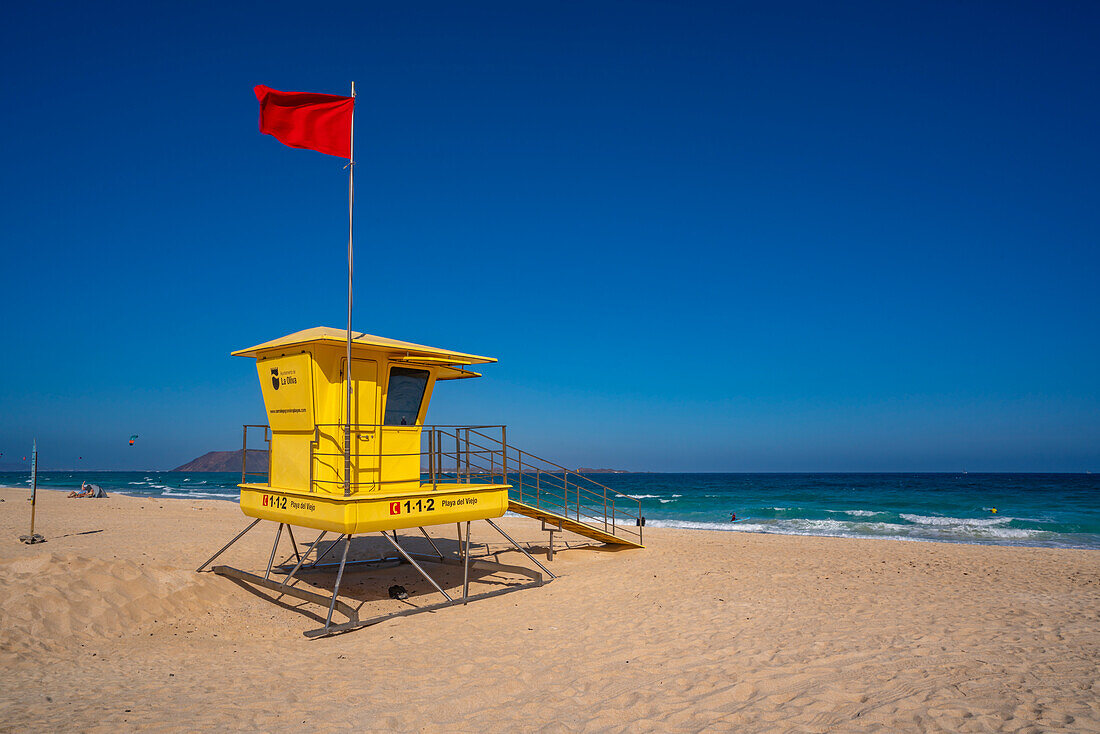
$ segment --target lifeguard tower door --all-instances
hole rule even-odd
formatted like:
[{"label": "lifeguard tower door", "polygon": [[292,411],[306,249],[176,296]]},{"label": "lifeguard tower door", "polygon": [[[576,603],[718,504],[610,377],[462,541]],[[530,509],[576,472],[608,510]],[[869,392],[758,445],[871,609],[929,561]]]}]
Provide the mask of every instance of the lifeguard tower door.
[{"label": "lifeguard tower door", "polygon": [[[351,483],[353,491],[373,491],[378,489],[379,471],[378,422],[378,363],[374,360],[352,358],[352,398]],[[343,453],[343,427],[346,422],[346,400],[341,399],[339,414],[341,426],[333,434],[340,436],[338,452]],[[342,455],[338,475],[343,478],[344,471]]]},{"label": "lifeguard tower door", "polygon": [[404,491],[419,491],[421,472],[421,429],[432,382],[431,371],[390,364],[385,382],[384,409],[381,432],[382,454],[387,457],[383,478],[387,490]]}]

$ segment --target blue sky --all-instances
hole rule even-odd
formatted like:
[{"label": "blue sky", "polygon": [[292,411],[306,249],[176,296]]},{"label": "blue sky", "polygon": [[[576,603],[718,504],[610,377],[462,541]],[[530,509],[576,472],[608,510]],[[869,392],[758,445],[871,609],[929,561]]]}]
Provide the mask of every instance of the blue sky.
[{"label": "blue sky", "polygon": [[24,454],[37,436],[45,466],[128,469],[169,468],[210,450],[239,448],[241,423],[264,421],[253,364],[228,352],[306,327],[344,324],[346,179],[340,159],[288,148],[258,133],[252,85],[343,94],[357,81],[357,329],[500,358],[479,380],[442,384],[428,416],[433,423],[506,423],[517,445],[568,464],[666,471],[1100,471],[1100,253],[1100,7],[1092,3],[471,3],[8,5],[0,19],[3,163],[0,168],[3,379],[0,383],[0,463]]}]

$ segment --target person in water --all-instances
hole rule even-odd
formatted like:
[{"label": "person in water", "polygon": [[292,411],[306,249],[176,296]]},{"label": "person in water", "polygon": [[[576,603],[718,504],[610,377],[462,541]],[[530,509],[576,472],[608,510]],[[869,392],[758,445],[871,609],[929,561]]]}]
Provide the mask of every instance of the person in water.
[{"label": "person in water", "polygon": [[735,522],[737,521],[737,517],[735,513],[731,513],[730,520],[730,522]]}]

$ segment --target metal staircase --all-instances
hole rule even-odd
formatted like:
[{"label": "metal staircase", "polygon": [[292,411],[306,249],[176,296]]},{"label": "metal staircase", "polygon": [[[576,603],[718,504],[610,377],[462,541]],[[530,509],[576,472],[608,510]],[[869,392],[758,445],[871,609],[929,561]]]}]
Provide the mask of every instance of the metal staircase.
[{"label": "metal staircase", "polygon": [[506,426],[423,426],[428,456],[427,479],[434,484],[453,482],[484,482],[509,484],[509,510],[541,521],[552,528],[571,532],[606,543],[642,548],[644,522],[640,501],[608,487],[586,476],[508,444]]}]

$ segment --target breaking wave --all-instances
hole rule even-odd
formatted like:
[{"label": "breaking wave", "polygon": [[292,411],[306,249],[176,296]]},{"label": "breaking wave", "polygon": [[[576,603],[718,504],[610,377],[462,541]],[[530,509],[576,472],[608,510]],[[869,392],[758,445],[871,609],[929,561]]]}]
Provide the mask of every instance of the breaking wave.
[{"label": "breaking wave", "polygon": [[[789,518],[770,520],[745,520],[737,522],[714,522],[668,519],[647,520],[648,527],[712,530],[730,532],[857,538],[873,538],[918,541],[958,542],[962,543],[1008,541],[1024,544],[1072,547],[1076,545],[1059,537],[1060,534],[1032,528],[1003,527],[1010,519],[1002,518],[1006,523],[994,523],[983,519],[961,518],[933,518],[944,522],[870,522],[853,520]],[[918,518],[929,519],[924,516],[913,515]]]},{"label": "breaking wave", "polygon": [[1014,518],[1002,516],[993,518],[966,518],[939,516],[927,516],[905,513],[901,513],[899,517],[913,524],[948,527],[960,527],[964,526],[975,527],[990,527],[1009,524]]}]

